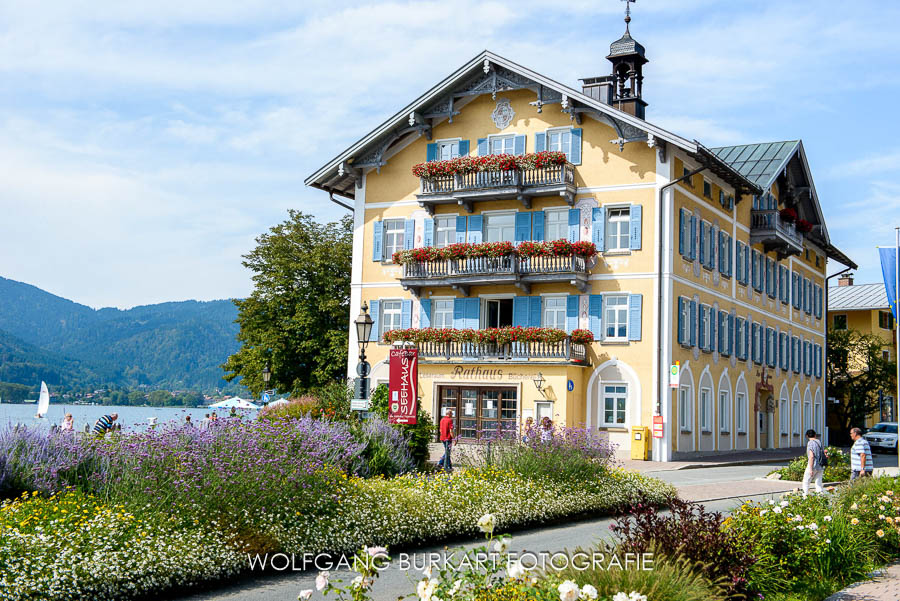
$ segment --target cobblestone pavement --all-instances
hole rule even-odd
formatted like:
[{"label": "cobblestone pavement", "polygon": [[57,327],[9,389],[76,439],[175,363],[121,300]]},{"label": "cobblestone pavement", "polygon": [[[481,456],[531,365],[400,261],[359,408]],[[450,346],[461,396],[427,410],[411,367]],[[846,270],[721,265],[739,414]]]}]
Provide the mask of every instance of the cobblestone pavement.
[{"label": "cobblestone pavement", "polygon": [[900,562],[878,571],[878,575],[874,579],[852,585],[827,598],[826,601],[900,601]]}]

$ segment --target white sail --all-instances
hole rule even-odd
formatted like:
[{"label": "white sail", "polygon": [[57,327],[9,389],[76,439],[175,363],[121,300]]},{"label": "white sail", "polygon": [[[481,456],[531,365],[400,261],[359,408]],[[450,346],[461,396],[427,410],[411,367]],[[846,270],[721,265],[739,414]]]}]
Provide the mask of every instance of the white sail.
[{"label": "white sail", "polygon": [[37,415],[40,417],[44,417],[47,413],[49,409],[50,397],[48,388],[45,382],[42,381],[41,388],[40,396],[38,404]]}]

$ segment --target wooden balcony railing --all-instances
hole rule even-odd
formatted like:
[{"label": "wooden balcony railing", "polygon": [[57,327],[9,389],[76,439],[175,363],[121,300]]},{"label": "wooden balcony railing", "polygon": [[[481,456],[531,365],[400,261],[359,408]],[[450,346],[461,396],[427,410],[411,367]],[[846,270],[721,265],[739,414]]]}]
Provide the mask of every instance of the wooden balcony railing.
[{"label": "wooden balcony railing", "polygon": [[437,279],[471,275],[475,276],[516,274],[520,275],[539,274],[585,274],[589,271],[587,258],[580,256],[549,256],[521,257],[514,255],[500,257],[472,257],[457,259],[442,259],[404,264],[402,278]]},{"label": "wooden balcony railing", "polygon": [[794,223],[784,220],[780,215],[778,210],[771,209],[767,210],[751,210],[751,243],[763,243],[767,250],[778,250],[785,254],[796,254],[802,252],[803,246],[802,235],[798,232]]},{"label": "wooden balcony railing", "polygon": [[587,360],[585,344],[571,342],[568,338],[555,343],[541,342],[514,342],[506,344],[453,342],[444,343],[430,342],[423,342],[418,344],[419,356],[426,359],[431,358],[470,360],[556,360],[582,362]]}]

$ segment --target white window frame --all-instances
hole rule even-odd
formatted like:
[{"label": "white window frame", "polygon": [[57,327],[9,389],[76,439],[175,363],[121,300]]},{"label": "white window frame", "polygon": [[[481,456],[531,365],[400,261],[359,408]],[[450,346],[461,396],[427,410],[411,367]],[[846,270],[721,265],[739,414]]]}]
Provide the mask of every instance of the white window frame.
[{"label": "white window frame", "polygon": [[[571,163],[572,142],[572,137],[571,133],[573,128],[570,126],[558,127],[546,129],[546,147],[548,151],[556,151],[563,152],[567,158]],[[568,132],[569,134],[568,148],[564,149],[560,143],[560,149],[555,150],[552,148],[551,139],[553,134],[560,134]]]},{"label": "white window frame", "polygon": [[[544,241],[553,241],[561,239],[568,239],[568,209],[544,209]],[[559,219],[558,223],[550,224],[549,215],[559,215]],[[551,227],[559,229],[554,237],[550,235]]]},{"label": "white window frame", "polygon": [[731,393],[730,389],[720,389],[719,394],[719,429],[720,433],[730,433],[731,410]]},{"label": "white window frame", "polygon": [[713,410],[711,395],[712,390],[707,387],[701,387],[699,396],[700,414],[700,429],[702,433],[712,433]]},{"label": "white window frame", "polygon": [[746,338],[747,334],[746,327],[746,319],[741,317],[735,316],[735,338],[733,348],[733,354],[736,359],[742,361],[746,360],[744,353],[746,346]]},{"label": "white window frame", "polygon": [[[454,214],[453,215],[441,214],[434,217],[434,223],[433,240],[434,246],[440,248],[448,246],[456,242],[456,222],[458,215]],[[441,232],[447,232],[447,241],[445,244],[441,244],[439,240]],[[449,226],[440,227],[438,223],[444,220],[449,221]]]},{"label": "white window frame", "polygon": [[691,342],[690,305],[691,299],[687,297],[682,297],[683,301],[682,305],[681,326],[682,330],[681,335],[683,341],[682,345],[686,347],[691,347]]},{"label": "white window frame", "polygon": [[789,435],[789,417],[788,413],[789,401],[785,397],[779,400],[779,407],[780,433],[783,435]]},{"label": "white window frame", "polygon": [[[382,299],[379,304],[379,309],[380,315],[379,317],[380,335],[379,339],[383,339],[384,334],[388,331],[395,329],[400,329],[402,326],[402,311],[403,299],[394,298],[396,299]],[[386,318],[389,315],[396,315],[396,327],[387,328],[388,322]],[[392,310],[389,312],[387,311],[388,303],[396,303],[397,307],[396,311]]]},{"label": "white window frame", "polygon": [[[627,427],[628,403],[628,384],[625,382],[602,382],[602,389],[600,414],[601,427],[622,428]],[[610,422],[606,422],[606,405],[607,399],[612,399],[614,404],[613,407],[613,419],[616,420],[619,412],[616,402],[624,394],[625,406],[621,412],[623,421],[621,423],[616,421]],[[607,388],[624,388],[624,393],[617,392],[608,393]]]},{"label": "white window frame", "polygon": [[813,406],[813,415],[814,425],[812,426],[817,432],[820,436],[823,433],[824,429],[821,424],[822,420],[822,403],[815,402]]},{"label": "white window frame", "polygon": [[680,386],[678,400],[679,404],[678,408],[679,418],[679,429],[683,432],[689,432],[693,431],[692,414],[693,405],[691,397],[692,390],[690,386]]},{"label": "white window frame", "polygon": [[[629,294],[616,294],[603,295],[603,327],[604,341],[615,342],[624,342],[628,341],[629,302]],[[615,332],[618,333],[619,328],[623,323],[617,320],[611,322],[608,313],[611,309],[612,305],[610,301],[614,299],[617,301],[615,306],[617,310],[610,311],[618,316],[621,308],[618,302],[620,299],[624,301],[624,320],[625,332],[623,336],[618,335],[612,336],[607,335],[609,324],[615,322]]]},{"label": "white window frame", "polygon": [[505,241],[515,243],[515,211],[491,211],[489,212],[483,212],[483,226],[482,230],[483,242],[491,242],[489,234],[489,220],[492,218],[512,216],[512,223],[508,226],[504,226],[501,229],[501,234],[504,227],[509,227],[511,236],[507,239],[501,237],[501,240],[494,240],[494,242]]},{"label": "white window frame", "polygon": [[487,324],[488,314],[489,316],[488,303],[492,301],[507,300],[511,300],[515,298],[516,294],[491,294],[489,295],[483,295],[479,297],[480,301],[480,308],[479,327],[483,329],[494,327]]},{"label": "white window frame", "polygon": [[747,420],[748,416],[747,405],[747,399],[745,393],[739,391],[736,395],[736,428],[738,433],[747,434]]},{"label": "white window frame", "polygon": [[791,405],[792,412],[791,414],[792,430],[792,434],[796,436],[800,436],[800,428],[799,430],[801,416],[800,401],[796,400],[792,400]]},{"label": "white window frame", "polygon": [[[506,133],[504,134],[492,134],[488,135],[488,150],[489,154],[515,154],[515,141],[516,133]],[[495,140],[504,140],[504,147],[507,139],[511,141],[511,148],[509,152],[505,152],[495,153],[493,149]]]},{"label": "white window frame", "polygon": [[[453,328],[454,302],[454,297],[432,297],[432,311],[430,323],[431,323],[431,327]],[[444,302],[449,302],[449,306],[450,308],[448,312],[450,317],[449,321],[449,325],[440,326],[436,325],[436,319],[438,306],[437,303],[442,303]]]},{"label": "white window frame", "polygon": [[[383,219],[383,260],[388,261],[392,261],[393,253],[404,250],[405,246],[405,224],[406,220],[402,218]],[[399,236],[395,237],[399,241],[396,247],[389,245],[388,241],[389,237],[389,233],[395,233],[399,231]],[[388,224],[399,224],[399,229],[390,229]]]},{"label": "white window frame", "polygon": [[[606,213],[604,239],[605,252],[621,252],[630,250],[630,224],[631,214],[629,205],[605,205]],[[611,216],[611,211],[617,211],[624,212],[624,216],[618,214],[614,220]],[[619,229],[618,234],[612,231],[613,228]],[[617,245],[611,244],[612,240],[616,241]],[[624,234],[621,230],[624,223]]]},{"label": "white window frame", "polygon": [[[699,318],[704,325],[703,332],[703,338],[698,340],[699,349],[706,351],[711,348],[711,330],[710,325],[712,320],[711,316],[712,312],[712,306],[710,305],[701,304],[698,306]],[[699,309],[705,306],[705,310]]]},{"label": "white window frame", "polygon": [[[459,157],[459,144],[462,140],[462,138],[448,138],[435,141],[435,152],[436,160],[448,160]],[[447,159],[442,158],[442,148],[448,146],[452,147],[454,143],[456,146],[456,151],[455,156],[452,156]]]},{"label": "white window frame", "polygon": [[545,415],[553,421],[553,402],[549,401],[535,401],[535,424],[539,425],[542,419]]},{"label": "white window frame", "polygon": [[[562,294],[547,294],[542,296],[541,319],[542,327],[549,327],[566,330],[567,312],[567,301],[568,295]],[[562,314],[561,325],[551,325],[548,321],[549,306],[550,302],[547,301],[561,301],[561,308],[555,308],[553,312],[557,314],[557,318]]]},{"label": "white window frame", "polygon": [[813,418],[812,407],[812,403],[808,401],[804,401],[803,405],[803,432],[811,428],[810,424]]}]

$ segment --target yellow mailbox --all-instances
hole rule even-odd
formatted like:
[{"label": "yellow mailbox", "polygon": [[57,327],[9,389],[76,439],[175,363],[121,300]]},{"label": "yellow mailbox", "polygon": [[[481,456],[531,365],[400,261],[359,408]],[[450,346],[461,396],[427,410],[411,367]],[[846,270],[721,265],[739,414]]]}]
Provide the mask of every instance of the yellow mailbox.
[{"label": "yellow mailbox", "polygon": [[649,427],[641,426],[631,426],[631,459],[644,460],[649,460],[651,453],[651,444],[650,431]]}]

